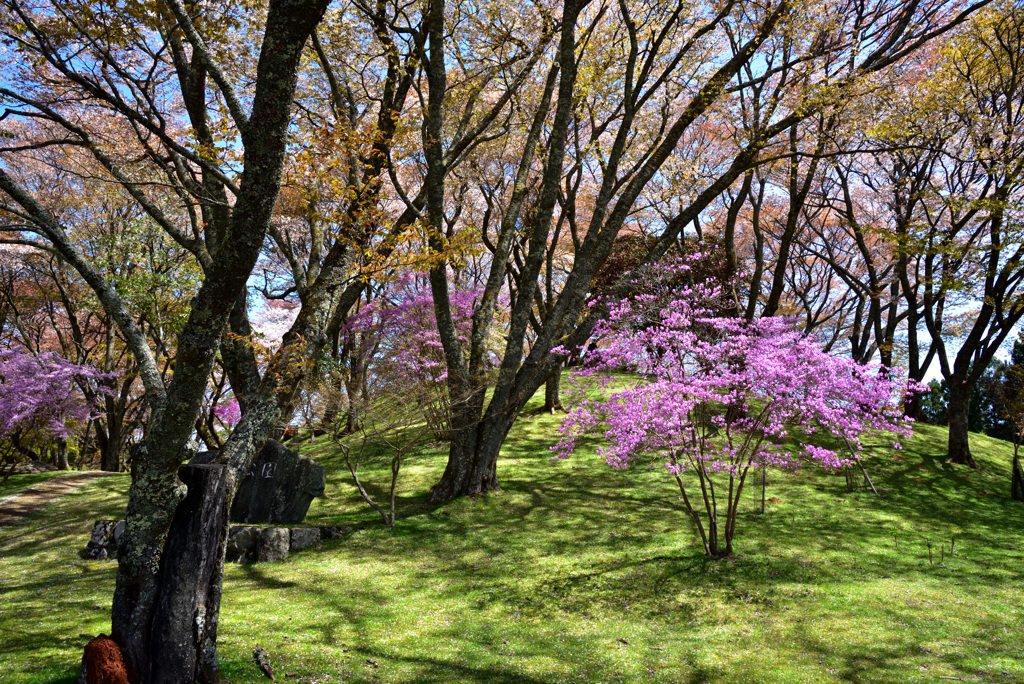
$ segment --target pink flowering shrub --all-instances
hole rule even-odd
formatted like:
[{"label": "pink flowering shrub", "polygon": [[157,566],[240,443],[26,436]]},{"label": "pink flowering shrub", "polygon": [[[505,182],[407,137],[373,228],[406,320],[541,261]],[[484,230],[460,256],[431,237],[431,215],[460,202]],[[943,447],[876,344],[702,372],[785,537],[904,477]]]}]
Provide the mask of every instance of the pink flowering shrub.
[{"label": "pink flowering shrub", "polygon": [[[709,304],[722,300],[721,290],[709,284],[696,284],[669,303],[651,307],[647,293],[610,305],[610,314],[596,332],[607,346],[591,358],[585,369],[573,375],[572,407],[561,425],[556,457],[569,457],[581,435],[598,433],[606,442],[598,450],[610,466],[625,467],[644,454],[656,455],[676,484],[710,557],[731,555],[740,498],[750,469],[774,467],[794,469],[807,459],[829,470],[844,468],[862,457],[862,436],[890,432],[895,438],[911,435],[909,420],[904,417],[898,402],[907,386],[888,369],[865,366],[821,351],[813,340],[795,332],[784,319],[764,319],[748,323],[741,319],[708,316]],[[786,440],[818,431],[833,434],[835,449],[800,443],[794,450]],[[626,389],[614,389],[611,371],[634,373]]]},{"label": "pink flowering shrub", "polygon": [[52,353],[32,354],[25,351],[9,349],[0,351],[0,441],[8,459],[23,450],[44,445],[52,440],[68,438],[74,425],[83,423],[96,415],[98,408],[85,400],[78,383],[89,382],[94,384],[94,390],[101,395],[110,391],[101,382],[113,377],[90,366],[74,364]]},{"label": "pink flowering shrub", "polygon": [[229,428],[238,422],[241,417],[241,412],[239,404],[236,397],[232,396],[213,407],[214,414],[221,422],[225,426]]},{"label": "pink flowering shrub", "polygon": [[[355,364],[354,372],[364,374],[372,395],[400,395],[417,405],[437,438],[448,438],[450,410],[447,382],[447,366],[435,319],[433,298],[427,287],[417,287],[419,281],[414,273],[389,284],[386,291],[351,315],[342,330],[342,340],[352,351],[351,363]],[[460,340],[466,349],[472,330],[472,317],[478,292],[469,290],[454,290],[450,295],[452,314]]]}]

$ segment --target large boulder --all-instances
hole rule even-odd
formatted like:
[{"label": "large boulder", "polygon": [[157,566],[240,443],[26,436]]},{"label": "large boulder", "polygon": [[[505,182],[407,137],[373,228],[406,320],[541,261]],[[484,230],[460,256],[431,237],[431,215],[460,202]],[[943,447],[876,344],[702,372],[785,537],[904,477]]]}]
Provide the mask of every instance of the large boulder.
[{"label": "large boulder", "polygon": [[[295,524],[303,521],[313,498],[323,496],[326,484],[325,469],[308,458],[297,454],[275,440],[268,440],[239,486],[231,510],[231,521],[239,523],[274,523]],[[216,452],[200,452],[192,459],[191,463],[212,463],[216,457]]]}]

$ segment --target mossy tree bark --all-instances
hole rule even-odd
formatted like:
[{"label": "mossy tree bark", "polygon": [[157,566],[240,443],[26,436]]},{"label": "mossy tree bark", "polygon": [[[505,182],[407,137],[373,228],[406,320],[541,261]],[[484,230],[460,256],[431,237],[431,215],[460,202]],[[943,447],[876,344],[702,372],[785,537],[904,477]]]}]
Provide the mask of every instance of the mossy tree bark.
[{"label": "mossy tree bark", "polygon": [[179,477],[189,491],[175,512],[165,546],[158,579],[159,595],[154,611],[150,648],[151,671],[147,681],[153,684],[189,684],[193,682],[211,683],[218,680],[216,638],[220,601],[220,548],[224,544],[228,517],[227,500],[229,479],[227,467],[222,465],[185,465],[179,471]]},{"label": "mossy tree bark", "polygon": [[226,234],[215,252],[215,267],[209,270],[193,302],[188,320],[178,339],[174,376],[168,388],[164,405],[155,414],[145,441],[134,454],[125,532],[112,610],[112,636],[119,642],[135,681],[148,681],[154,673],[152,632],[160,587],[158,568],[174,560],[162,557],[172,518],[187,489],[177,477],[178,467],[191,455],[185,445],[194,427],[223,330],[262,248],[280,185],[300,56],[310,34],[326,8],[327,0],[275,0],[270,3],[259,63],[251,116],[241,129],[245,147],[244,166],[239,191]]},{"label": "mossy tree bark", "polygon": [[[179,0],[167,0],[166,41],[181,84],[182,97],[199,141],[210,139],[207,80],[216,81],[244,147],[243,171],[232,204],[226,201],[226,186],[234,184],[216,165],[196,156],[121,100],[117,89],[107,90],[77,71],[79,61],[63,59],[60,45],[45,38],[46,30],[35,25],[31,10],[18,7],[22,19],[42,38],[29,45],[63,77],[138,126],[169,149],[171,156],[184,155],[198,170],[199,181],[185,180],[185,192],[198,198],[203,220],[195,226],[202,239],[183,234],[92,138],[90,133],[50,105],[24,100],[87,147],[99,163],[172,238],[195,255],[205,275],[177,341],[173,376],[167,386],[134,314],[109,281],[69,237],[60,223],[15,176],[0,168],[0,187],[16,202],[37,231],[88,283],[126,340],[136,360],[152,414],[146,437],[133,454],[128,507],[112,609],[112,636],[120,645],[133,682],[149,682],[164,666],[156,663],[153,636],[158,605],[161,594],[161,567],[176,563],[182,545],[165,548],[177,508],[189,489],[178,477],[178,468],[193,452],[187,443],[193,431],[221,337],[264,244],[281,181],[291,119],[291,109],[302,52],[329,0],[270,0],[249,115],[243,111],[240,101]],[[219,571],[215,569],[191,590],[219,601]],[[209,647],[190,646],[197,662],[209,661]],[[114,54],[100,53],[93,58],[108,63],[116,58]],[[252,458],[257,447],[250,441],[245,444]],[[226,488],[229,498],[232,488],[229,476]]]}]

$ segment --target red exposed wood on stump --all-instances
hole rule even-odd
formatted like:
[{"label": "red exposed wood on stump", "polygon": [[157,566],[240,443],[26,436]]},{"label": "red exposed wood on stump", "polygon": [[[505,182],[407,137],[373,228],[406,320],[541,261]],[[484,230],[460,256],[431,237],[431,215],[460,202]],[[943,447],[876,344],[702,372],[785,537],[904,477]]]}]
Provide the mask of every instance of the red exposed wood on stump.
[{"label": "red exposed wood on stump", "polygon": [[102,634],[87,643],[84,650],[83,664],[86,668],[87,684],[129,684],[127,673],[120,648],[116,642],[108,636]]}]

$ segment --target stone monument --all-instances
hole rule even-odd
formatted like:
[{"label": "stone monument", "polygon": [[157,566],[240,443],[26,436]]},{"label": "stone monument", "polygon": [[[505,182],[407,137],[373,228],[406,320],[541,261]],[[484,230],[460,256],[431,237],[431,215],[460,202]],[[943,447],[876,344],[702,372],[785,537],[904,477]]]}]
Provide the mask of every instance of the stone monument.
[{"label": "stone monument", "polygon": [[[276,440],[268,440],[256,458],[250,470],[244,477],[238,488],[230,513],[231,523],[274,523],[295,524],[303,521],[313,498],[323,496],[326,486],[325,469],[307,457],[300,456]],[[194,464],[211,463],[216,459],[216,452],[200,452],[190,462]]]}]

